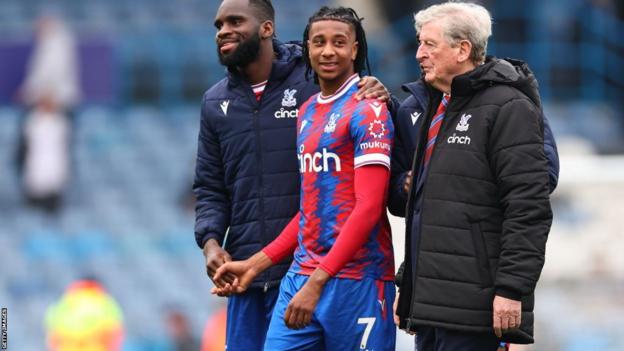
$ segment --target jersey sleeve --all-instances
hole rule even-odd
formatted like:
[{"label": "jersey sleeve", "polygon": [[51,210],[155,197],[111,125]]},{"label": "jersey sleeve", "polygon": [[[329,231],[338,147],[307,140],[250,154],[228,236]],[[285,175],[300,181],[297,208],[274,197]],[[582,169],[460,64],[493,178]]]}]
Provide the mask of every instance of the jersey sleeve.
[{"label": "jersey sleeve", "polygon": [[354,167],[357,168],[365,165],[376,164],[382,165],[390,169],[390,158],[394,134],[394,127],[389,113],[385,103],[375,100],[367,99],[361,101],[358,104],[350,120],[350,131],[354,146]]},{"label": "jersey sleeve", "polygon": [[298,213],[281,232],[280,235],[264,248],[262,250],[271,260],[274,265],[282,261],[287,256],[292,254],[296,247],[298,242],[299,225],[300,219],[300,214]]},{"label": "jersey sleeve", "polygon": [[389,170],[381,166],[373,166],[361,167],[355,170],[354,187],[356,202],[353,210],[341,230],[334,244],[318,266],[333,277],[350,261],[367,240],[371,231],[379,221],[385,211],[385,203],[386,191],[381,190],[387,188],[389,177]]}]

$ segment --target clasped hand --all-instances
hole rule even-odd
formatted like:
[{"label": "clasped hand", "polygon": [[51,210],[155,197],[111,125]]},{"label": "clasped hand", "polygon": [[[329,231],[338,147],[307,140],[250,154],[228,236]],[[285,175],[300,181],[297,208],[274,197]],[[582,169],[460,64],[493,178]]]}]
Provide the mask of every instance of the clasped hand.
[{"label": "clasped hand", "polygon": [[225,263],[219,267],[213,277],[213,281],[215,286],[211,291],[211,293],[219,296],[229,296],[233,294],[240,294],[247,290],[247,289],[258,273],[249,262],[249,260],[245,260],[241,261],[233,261]]}]

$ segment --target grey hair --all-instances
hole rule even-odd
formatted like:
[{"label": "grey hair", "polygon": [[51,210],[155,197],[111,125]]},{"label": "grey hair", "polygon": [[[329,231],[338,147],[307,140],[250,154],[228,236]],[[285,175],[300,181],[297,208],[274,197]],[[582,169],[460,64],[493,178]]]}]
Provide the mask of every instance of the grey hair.
[{"label": "grey hair", "polygon": [[470,54],[470,59],[474,64],[479,65],[485,61],[488,39],[492,33],[492,20],[490,14],[487,9],[480,5],[472,3],[460,2],[448,2],[431,6],[414,14],[415,28],[418,35],[422,28],[422,26],[432,21],[436,21],[441,20],[441,24],[444,36],[451,46],[456,46],[461,40],[468,40],[472,45],[472,50]]}]

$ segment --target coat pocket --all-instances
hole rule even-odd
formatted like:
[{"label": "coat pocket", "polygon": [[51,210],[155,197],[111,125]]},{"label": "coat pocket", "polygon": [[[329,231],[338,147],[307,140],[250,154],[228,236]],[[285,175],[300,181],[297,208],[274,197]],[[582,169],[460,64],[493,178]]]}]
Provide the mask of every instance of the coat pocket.
[{"label": "coat pocket", "polygon": [[482,287],[491,287],[493,284],[493,280],[490,271],[490,267],[488,255],[484,239],[479,223],[475,222],[476,223],[471,223],[471,234],[476,256],[477,271],[478,271]]}]

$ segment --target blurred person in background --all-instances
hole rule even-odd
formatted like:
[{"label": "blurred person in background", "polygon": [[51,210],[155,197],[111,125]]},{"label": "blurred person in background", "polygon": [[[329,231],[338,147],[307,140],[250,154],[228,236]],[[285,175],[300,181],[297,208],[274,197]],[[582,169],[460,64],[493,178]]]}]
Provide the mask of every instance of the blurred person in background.
[{"label": "blurred person in background", "polygon": [[420,97],[419,103],[410,98],[403,104],[420,104],[425,110],[413,110],[408,117],[410,123],[397,124],[408,143],[417,141],[418,145],[404,146],[403,152],[414,157],[412,162],[403,159],[404,174],[393,177],[392,190],[406,201],[406,257],[397,277],[399,288],[395,322],[404,330],[416,334],[417,350],[497,350],[502,342],[533,343],[533,292],[544,262],[546,240],[552,219],[548,193],[554,187],[544,140],[544,123],[536,80],[525,63],[513,60],[507,61],[485,56],[488,38],[491,34],[491,18],[486,9],[478,5],[463,3],[444,3],[420,11],[415,17],[419,46],[417,54],[425,84],[415,87],[423,90],[412,94]]},{"label": "blurred person in background", "polygon": [[104,288],[100,283],[92,279],[84,279],[72,283],[64,293],[59,301],[48,308],[45,321],[47,337],[47,348],[51,351],[120,351],[122,347],[124,332],[122,312],[117,302]]},{"label": "blurred person in background", "polygon": [[80,90],[77,47],[73,33],[61,19],[52,15],[46,15],[38,19],[36,30],[36,43],[31,57],[27,67],[27,74],[19,93],[23,103],[30,108],[34,108],[41,104],[49,105],[64,114],[68,114],[79,101],[81,95]]},{"label": "blurred person in background", "polygon": [[[212,279],[217,269],[227,261],[247,259],[275,239],[296,213],[299,205],[299,179],[296,146],[296,122],[300,105],[319,90],[313,79],[307,76],[300,43],[285,44],[275,39],[274,10],[270,0],[224,0],[220,5],[214,23],[217,30],[216,39],[219,60],[227,69],[227,76],[205,92],[202,104],[194,189],[197,200],[196,211],[195,238],[205,257],[207,274]],[[231,350],[262,350],[273,307],[277,298],[279,285],[290,264],[290,257],[257,276],[246,293],[228,298],[227,347]],[[359,97],[388,99],[387,89],[374,78],[366,77],[359,81]]]},{"label": "blurred person in background", "polygon": [[223,351],[225,348],[226,323],[227,315],[227,308],[223,307],[213,313],[206,323],[202,336],[201,351]]},{"label": "blurred person in background", "polygon": [[58,111],[46,104],[41,104],[29,112],[23,125],[22,136],[23,141],[20,148],[22,163],[21,173],[23,189],[28,205],[41,208],[51,213],[57,212],[61,205],[62,194],[69,179],[70,167],[70,152],[69,148],[71,129],[68,119]]},{"label": "blurred person in background", "polygon": [[71,124],[69,118],[80,97],[78,65],[76,47],[73,35],[60,19],[49,15],[39,19],[37,23],[36,43],[28,65],[26,78],[19,92],[19,97],[26,108],[18,149],[18,159],[23,188],[28,204],[54,212],[60,207],[63,192],[69,179],[70,165]]},{"label": "blurred person in background", "polygon": [[199,340],[193,335],[193,332],[189,324],[189,321],[185,314],[176,309],[172,309],[167,312],[166,319],[167,327],[172,347],[171,351],[198,351],[200,348]]}]

